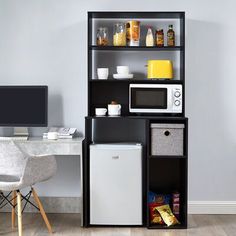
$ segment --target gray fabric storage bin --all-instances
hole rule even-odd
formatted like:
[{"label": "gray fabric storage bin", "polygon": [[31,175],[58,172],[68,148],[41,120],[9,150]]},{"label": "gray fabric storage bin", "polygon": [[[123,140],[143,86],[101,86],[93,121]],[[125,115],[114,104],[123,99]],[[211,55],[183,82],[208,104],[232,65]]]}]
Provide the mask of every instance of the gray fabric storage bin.
[{"label": "gray fabric storage bin", "polygon": [[184,155],[183,150],[184,128],[184,124],[166,124],[155,123],[151,124],[151,155]]}]

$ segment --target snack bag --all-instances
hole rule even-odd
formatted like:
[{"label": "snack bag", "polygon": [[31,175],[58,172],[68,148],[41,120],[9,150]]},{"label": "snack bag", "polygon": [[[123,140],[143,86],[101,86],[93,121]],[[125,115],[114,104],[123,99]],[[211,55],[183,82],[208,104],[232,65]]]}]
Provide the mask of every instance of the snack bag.
[{"label": "snack bag", "polygon": [[170,202],[171,196],[168,194],[157,194],[153,192],[149,191],[148,194],[148,201],[149,205],[151,203],[155,203],[160,206],[163,205],[170,204]]},{"label": "snack bag", "polygon": [[163,220],[167,226],[176,225],[176,224],[180,224],[179,222],[172,212],[169,205],[164,205],[156,207],[155,208],[160,214]]},{"label": "snack bag", "polygon": [[153,224],[158,224],[163,225],[164,223],[164,222],[161,217],[158,211],[155,209],[158,205],[154,203],[155,204],[151,204],[149,205],[150,215],[150,222]]},{"label": "snack bag", "polygon": [[180,209],[180,194],[177,192],[176,192],[172,194],[172,208],[173,214],[177,217],[175,218],[179,219]]},{"label": "snack bag", "polygon": [[155,198],[156,194],[153,192],[149,191],[148,194],[148,203],[150,204],[151,203],[155,203]]}]

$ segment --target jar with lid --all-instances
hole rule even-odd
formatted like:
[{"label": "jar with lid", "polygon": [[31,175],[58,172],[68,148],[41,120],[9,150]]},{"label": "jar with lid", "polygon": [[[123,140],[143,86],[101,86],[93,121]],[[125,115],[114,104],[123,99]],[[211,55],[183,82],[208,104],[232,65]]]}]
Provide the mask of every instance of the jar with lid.
[{"label": "jar with lid", "polygon": [[117,23],[114,25],[113,40],[113,45],[116,46],[126,46],[126,25],[123,23]]},{"label": "jar with lid", "polygon": [[97,45],[100,46],[107,46],[109,42],[108,37],[108,29],[105,27],[100,27],[99,29],[98,27],[97,34]]},{"label": "jar with lid", "polygon": [[157,47],[164,47],[164,33],[163,29],[158,29],[156,32],[156,43]]}]

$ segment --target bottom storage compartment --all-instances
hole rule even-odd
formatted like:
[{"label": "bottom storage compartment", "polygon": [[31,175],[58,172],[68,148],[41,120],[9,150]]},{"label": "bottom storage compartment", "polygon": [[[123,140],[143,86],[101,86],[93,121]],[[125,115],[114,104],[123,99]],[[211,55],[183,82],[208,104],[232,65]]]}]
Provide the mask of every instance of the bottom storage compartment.
[{"label": "bottom storage compartment", "polygon": [[148,164],[147,195],[147,227],[151,229],[166,228],[187,228],[187,159],[179,158],[149,158]]}]

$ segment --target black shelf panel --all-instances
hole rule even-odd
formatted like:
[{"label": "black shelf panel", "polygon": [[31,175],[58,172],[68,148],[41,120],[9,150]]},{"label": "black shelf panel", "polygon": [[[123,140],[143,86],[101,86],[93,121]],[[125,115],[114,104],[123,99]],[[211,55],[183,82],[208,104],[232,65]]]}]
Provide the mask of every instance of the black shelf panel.
[{"label": "black shelf panel", "polygon": [[107,80],[93,79],[89,80],[90,83],[148,83],[165,84],[183,84],[183,82],[182,80],[164,79],[163,80],[159,79],[142,79],[144,80],[138,79],[118,79],[108,78]]},{"label": "black shelf panel", "polygon": [[185,229],[188,227],[185,225],[180,224],[180,225],[169,226],[163,225],[150,225],[146,228],[151,229],[164,229],[162,230],[171,229]]},{"label": "black shelf panel", "polygon": [[149,158],[152,159],[184,159],[187,157],[184,155],[177,155],[179,156],[175,155],[157,155],[159,156],[155,155],[150,155]]},{"label": "black shelf panel", "polygon": [[113,11],[107,12],[97,11],[95,12],[88,12],[89,19],[90,18],[108,18],[112,19],[119,18],[117,19],[121,18],[134,19],[132,18],[141,19],[162,19],[160,18],[169,19],[183,19],[185,15],[185,12],[179,11],[181,12],[150,12],[152,11],[146,12],[133,12],[135,11],[127,12],[121,12]]},{"label": "black shelf panel", "polygon": [[183,51],[184,49],[184,47],[183,46],[167,47],[169,46],[159,47],[155,46],[151,47],[141,46],[101,46],[91,45],[93,46],[89,46],[90,51],[91,50],[106,51]]},{"label": "black shelf panel", "polygon": [[161,120],[170,121],[176,121],[174,122],[180,121],[184,121],[188,119],[187,117],[186,117],[166,116],[165,117],[161,116],[87,116],[84,118],[89,119],[144,119],[155,120],[163,121]]}]

